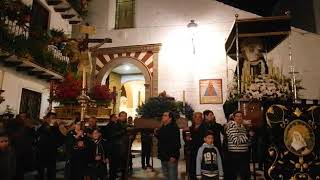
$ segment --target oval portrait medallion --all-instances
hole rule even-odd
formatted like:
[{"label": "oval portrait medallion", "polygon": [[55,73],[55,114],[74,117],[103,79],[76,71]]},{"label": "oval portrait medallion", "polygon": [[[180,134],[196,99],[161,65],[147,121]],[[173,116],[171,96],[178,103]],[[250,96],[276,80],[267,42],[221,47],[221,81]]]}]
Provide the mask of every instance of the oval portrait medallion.
[{"label": "oval portrait medallion", "polygon": [[288,150],[294,154],[299,156],[303,156],[307,155],[312,152],[313,149],[315,144],[315,136],[313,131],[309,124],[301,120],[295,120],[288,124],[288,125],[285,130],[284,135],[284,142]]}]

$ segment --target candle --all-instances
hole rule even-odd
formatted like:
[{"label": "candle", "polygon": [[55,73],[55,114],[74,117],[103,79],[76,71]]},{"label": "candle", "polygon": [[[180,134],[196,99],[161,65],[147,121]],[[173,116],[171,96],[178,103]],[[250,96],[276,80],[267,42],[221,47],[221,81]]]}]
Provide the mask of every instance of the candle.
[{"label": "candle", "polygon": [[5,72],[1,70],[0,73],[0,89],[2,90],[3,83],[4,77]]},{"label": "candle", "polygon": [[51,80],[50,83],[50,97],[49,97],[51,101],[53,97],[53,80]]},{"label": "candle", "polygon": [[183,90],[183,107],[185,107],[185,90]]},{"label": "candle", "polygon": [[140,91],[138,91],[138,106],[140,106],[140,95],[141,97]]},{"label": "candle", "polygon": [[86,83],[86,71],[84,66],[83,68],[83,75],[82,76],[83,80],[82,84],[82,88],[85,89]]}]

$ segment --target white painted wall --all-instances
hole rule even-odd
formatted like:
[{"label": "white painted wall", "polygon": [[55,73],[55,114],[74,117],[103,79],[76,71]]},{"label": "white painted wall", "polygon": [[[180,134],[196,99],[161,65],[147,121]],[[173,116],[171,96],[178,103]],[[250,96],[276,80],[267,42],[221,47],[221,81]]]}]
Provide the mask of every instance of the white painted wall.
[{"label": "white painted wall", "polygon": [[3,114],[5,110],[7,105],[9,105],[13,110],[14,115],[19,113],[21,96],[22,90],[24,88],[41,93],[42,95],[41,99],[40,118],[41,118],[46,114],[48,106],[49,105],[47,100],[49,97],[49,85],[46,81],[40,80],[22,73],[18,72],[13,69],[0,66],[0,70],[4,71],[4,79],[2,89],[6,91],[1,95],[5,98],[5,101],[0,104],[0,114]]},{"label": "white painted wall", "polygon": [[[95,6],[96,1],[92,1],[91,10],[100,13],[92,24],[97,27],[97,32],[96,37],[102,38],[109,37],[113,39],[113,43],[105,45],[104,47],[111,47],[157,43],[163,43],[159,55],[159,92],[166,90],[167,94],[172,96],[179,100],[182,100],[182,91],[186,90],[186,101],[192,104],[196,111],[202,111],[206,109],[210,109],[214,111],[219,121],[225,121],[222,106],[222,104],[216,105],[205,105],[199,104],[199,79],[223,78],[223,88],[224,100],[226,100],[227,90],[227,69],[232,69],[228,72],[234,72],[235,61],[229,61],[229,67],[227,68],[225,50],[224,45],[234,21],[234,15],[239,13],[239,18],[243,18],[256,17],[256,15],[236,9],[218,2],[209,0],[136,0],[136,27],[131,29],[113,30],[114,24],[115,0],[109,0],[108,12],[100,6]],[[320,45],[316,47],[310,47],[310,45],[317,45],[320,41],[319,39],[314,39],[303,36],[293,35],[294,40],[296,43],[295,50],[299,55],[294,56],[300,60],[297,56],[305,57],[305,49],[309,54],[310,64],[314,64],[319,63],[318,57]],[[198,24],[197,31],[195,37],[195,42],[196,54],[192,53],[191,35],[186,26],[193,18]],[[318,89],[320,85],[306,82],[305,85],[307,89]],[[108,27],[101,26],[99,22],[99,17],[103,23],[108,15]],[[318,72],[310,69],[314,76],[320,77]],[[305,97],[311,97],[312,91],[307,91]],[[306,60],[297,62],[297,66],[304,64]],[[280,58],[286,58],[285,53]],[[281,48],[287,48],[283,46]]]},{"label": "white painted wall", "polygon": [[121,75],[121,84],[125,84],[126,82],[135,81],[143,81],[145,80],[143,75]]},{"label": "white painted wall", "polygon": [[279,67],[283,67],[284,72],[286,76],[290,77],[289,72],[289,68],[290,64],[289,59],[289,44],[291,44],[292,60],[294,64],[296,72],[298,72],[297,76],[296,74],[297,79],[302,79],[302,85],[305,89],[300,91],[300,97],[307,99],[320,99],[320,85],[319,81],[320,75],[319,69],[320,65],[320,36],[316,34],[310,33],[296,28],[292,28],[291,36],[284,41],[275,49],[269,54],[269,58],[272,58]]}]

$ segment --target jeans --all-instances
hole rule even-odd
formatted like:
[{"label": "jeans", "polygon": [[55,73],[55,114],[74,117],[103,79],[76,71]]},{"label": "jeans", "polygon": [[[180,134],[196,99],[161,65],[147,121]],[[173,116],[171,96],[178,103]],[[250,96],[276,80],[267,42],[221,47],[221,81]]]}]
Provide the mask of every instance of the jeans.
[{"label": "jeans", "polygon": [[177,180],[178,178],[178,162],[174,162],[174,163],[167,161],[161,161],[162,170],[164,175],[167,180]]}]

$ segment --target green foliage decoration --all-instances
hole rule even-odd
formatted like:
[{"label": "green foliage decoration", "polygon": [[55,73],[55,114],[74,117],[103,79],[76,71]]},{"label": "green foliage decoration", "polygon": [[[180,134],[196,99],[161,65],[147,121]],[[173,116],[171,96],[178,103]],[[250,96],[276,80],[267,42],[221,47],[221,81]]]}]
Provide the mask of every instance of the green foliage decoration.
[{"label": "green foliage decoration", "polygon": [[164,96],[163,94],[161,94],[157,97],[153,97],[149,98],[146,102],[137,108],[138,115],[145,118],[154,118],[158,120],[160,120],[163,113],[169,111],[173,113],[175,117],[176,118],[180,117],[180,114],[186,115],[187,119],[191,120],[194,111],[192,108],[189,104],[186,104],[185,108],[183,108],[183,102],[179,101],[176,101],[173,97],[167,96],[164,92]]}]

